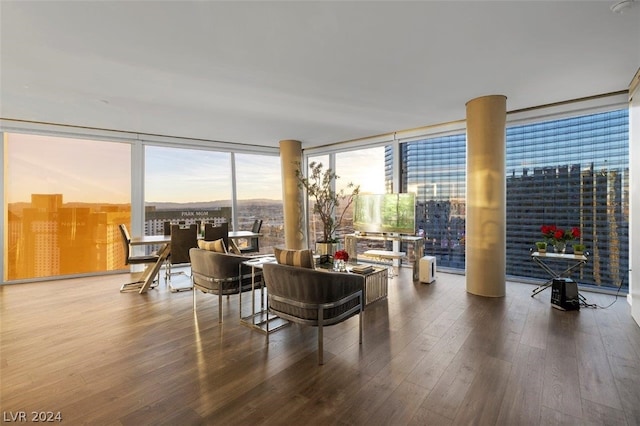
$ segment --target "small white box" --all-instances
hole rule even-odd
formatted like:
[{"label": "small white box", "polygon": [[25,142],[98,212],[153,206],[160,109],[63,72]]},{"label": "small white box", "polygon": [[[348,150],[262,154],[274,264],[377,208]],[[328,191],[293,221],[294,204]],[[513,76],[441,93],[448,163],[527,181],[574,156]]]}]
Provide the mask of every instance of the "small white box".
[{"label": "small white box", "polygon": [[436,257],[430,256],[425,256],[420,259],[419,264],[419,281],[426,283],[432,283],[436,278]]}]

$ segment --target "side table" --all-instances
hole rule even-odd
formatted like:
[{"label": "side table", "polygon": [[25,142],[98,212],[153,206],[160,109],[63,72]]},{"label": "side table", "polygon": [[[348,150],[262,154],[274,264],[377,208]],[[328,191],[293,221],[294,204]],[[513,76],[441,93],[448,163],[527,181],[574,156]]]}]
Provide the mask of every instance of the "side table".
[{"label": "side table", "polygon": [[[371,266],[372,271],[366,273],[358,274],[364,276],[365,280],[363,291],[363,295],[364,303],[363,310],[366,309],[366,306],[376,301],[386,298],[388,294],[388,268],[377,266]],[[317,265],[316,270],[323,270],[329,272],[336,272],[332,269],[332,265],[330,264]],[[342,273],[351,273],[356,274],[352,269],[355,264],[348,264],[346,272],[340,272]]]},{"label": "side table", "polygon": [[262,269],[265,263],[276,263],[275,256],[260,256],[242,263],[252,268],[252,288],[251,292],[252,302],[252,310],[251,315],[243,316],[242,309],[242,292],[240,292],[240,304],[239,308],[241,324],[251,327],[267,334],[276,331],[285,326],[290,322],[286,320],[268,312],[268,305],[265,304],[265,298],[264,291],[266,284],[265,282],[260,291],[260,307],[256,310],[255,283],[256,269]]},{"label": "side table", "polygon": [[[569,277],[572,271],[583,266],[589,259],[584,255],[552,253],[547,253],[531,252],[531,258],[538,266],[549,274],[552,277],[547,281],[533,290],[531,297],[533,297],[547,288],[552,285],[554,279],[558,278]],[[557,269],[552,268],[550,264],[552,262],[558,263],[562,261],[566,262],[567,268],[558,272]]]}]

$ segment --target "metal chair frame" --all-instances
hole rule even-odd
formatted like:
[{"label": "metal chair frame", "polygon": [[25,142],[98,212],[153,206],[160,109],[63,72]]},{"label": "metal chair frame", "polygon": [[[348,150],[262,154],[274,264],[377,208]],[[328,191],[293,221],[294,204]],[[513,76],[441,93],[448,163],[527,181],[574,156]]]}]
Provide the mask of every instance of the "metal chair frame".
[{"label": "metal chair frame", "polygon": [[[158,262],[159,256],[156,252],[149,255],[131,255],[132,250],[131,247],[131,237],[125,224],[120,224],[119,227],[121,233],[125,257],[125,265],[144,264],[152,264]],[[138,291],[145,281],[140,280],[135,281],[123,284],[120,289],[121,292],[130,291]],[[154,278],[155,283],[158,278]],[[157,284],[151,288],[156,288]]]}]

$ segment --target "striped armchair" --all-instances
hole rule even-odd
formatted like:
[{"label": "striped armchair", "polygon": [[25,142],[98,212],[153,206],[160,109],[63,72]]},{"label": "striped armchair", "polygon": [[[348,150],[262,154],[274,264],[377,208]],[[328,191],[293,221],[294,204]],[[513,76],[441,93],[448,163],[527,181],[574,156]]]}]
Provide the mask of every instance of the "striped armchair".
[{"label": "striped armchair", "polygon": [[292,322],[318,327],[318,363],[323,365],[323,327],[340,323],[355,315],[359,315],[359,342],[362,343],[362,320],[364,276],[355,274],[325,271],[274,263],[264,264],[263,277],[267,289],[268,307],[270,312]]}]

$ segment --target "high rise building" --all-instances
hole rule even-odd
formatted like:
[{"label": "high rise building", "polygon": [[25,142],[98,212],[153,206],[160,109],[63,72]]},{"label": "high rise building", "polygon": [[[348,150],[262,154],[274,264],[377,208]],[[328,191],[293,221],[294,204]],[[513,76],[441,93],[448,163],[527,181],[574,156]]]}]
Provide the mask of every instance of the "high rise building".
[{"label": "high rise building", "polygon": [[[530,250],[541,238],[540,225],[554,224],[562,228],[580,227],[582,234],[579,242],[588,247],[589,261],[575,278],[582,284],[606,287],[617,287],[628,268],[629,238],[629,218],[628,109],[507,127],[507,228],[506,233],[507,275],[528,278],[549,278],[530,259]],[[426,239],[425,254],[438,256],[438,266],[464,270],[465,186],[466,139],[464,133],[420,140],[401,144],[402,191],[412,191],[417,193],[416,224],[424,230]]]}]

